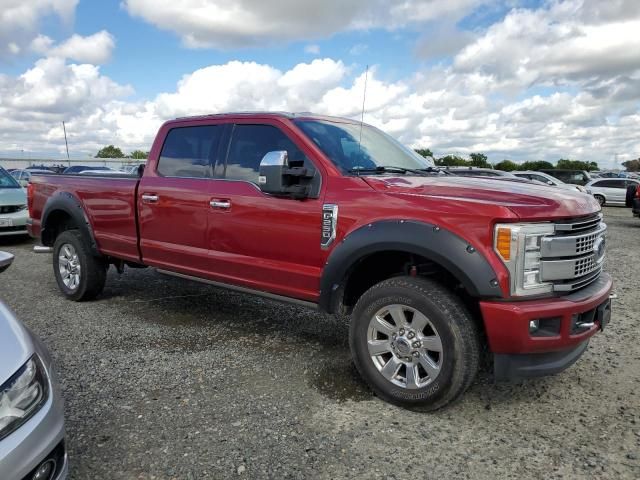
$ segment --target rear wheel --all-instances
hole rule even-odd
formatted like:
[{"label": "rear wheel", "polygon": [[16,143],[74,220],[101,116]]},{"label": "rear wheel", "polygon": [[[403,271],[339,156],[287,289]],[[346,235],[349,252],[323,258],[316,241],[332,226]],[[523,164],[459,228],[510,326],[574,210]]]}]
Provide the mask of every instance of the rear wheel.
[{"label": "rear wheel", "polygon": [[597,194],[593,196],[599,204],[600,206],[604,206],[605,204],[605,197],[601,195]]},{"label": "rear wheel", "polygon": [[436,282],[428,279],[409,277],[397,277],[379,283],[364,293],[355,307],[350,328],[350,344],[356,367],[365,380],[380,398],[403,407],[433,410],[440,408],[456,400],[471,384],[477,372],[480,358],[480,336],[477,326],[460,299]]},{"label": "rear wheel", "polygon": [[102,259],[91,254],[80,233],[76,230],[68,230],[60,234],[54,243],[53,260],[53,268],[56,281],[62,293],[68,298],[75,301],[81,301],[93,299],[102,292],[106,281],[107,265]]}]

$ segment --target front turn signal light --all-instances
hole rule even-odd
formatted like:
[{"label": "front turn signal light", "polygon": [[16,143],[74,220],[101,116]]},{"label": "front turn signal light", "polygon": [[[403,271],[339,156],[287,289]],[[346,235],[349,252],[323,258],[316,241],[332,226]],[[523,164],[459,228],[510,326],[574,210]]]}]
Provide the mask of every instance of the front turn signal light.
[{"label": "front turn signal light", "polygon": [[501,227],[497,229],[496,244],[496,250],[505,261],[511,261],[511,229],[506,227]]}]

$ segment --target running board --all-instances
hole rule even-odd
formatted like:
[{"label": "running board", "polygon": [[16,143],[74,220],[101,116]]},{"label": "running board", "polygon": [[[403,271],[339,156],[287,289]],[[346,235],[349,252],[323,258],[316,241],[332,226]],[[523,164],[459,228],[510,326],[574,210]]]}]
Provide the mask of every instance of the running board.
[{"label": "running board", "polygon": [[156,269],[157,272],[161,274],[180,278],[206,284],[217,287],[242,293],[245,293],[277,301],[298,305],[317,310],[318,308],[318,304],[302,300],[253,289],[245,287],[218,282],[198,277],[160,269]]},{"label": "running board", "polygon": [[52,247],[37,245],[33,247],[33,252],[36,253],[46,253],[46,254],[54,252]]}]

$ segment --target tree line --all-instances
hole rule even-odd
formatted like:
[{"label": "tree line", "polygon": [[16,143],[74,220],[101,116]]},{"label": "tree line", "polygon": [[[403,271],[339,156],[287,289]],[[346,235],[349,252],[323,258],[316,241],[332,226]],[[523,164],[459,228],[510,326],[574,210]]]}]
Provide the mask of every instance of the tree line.
[{"label": "tree line", "polygon": [[[488,162],[487,156],[481,153],[471,153],[468,159],[455,155],[447,155],[442,157],[436,158],[430,149],[426,148],[419,148],[414,151],[424,157],[429,157],[433,158],[437,166],[448,167],[468,167],[491,168],[505,171],[526,170],[564,169],[594,171],[599,170],[598,162],[589,162],[567,159],[560,159],[555,166],[551,162],[545,161],[527,161],[522,163],[518,163],[506,159],[493,165]],[[637,162],[638,171],[640,171],[640,159],[632,162]],[[624,162],[623,165],[627,164],[628,162]]]},{"label": "tree line", "polygon": [[141,150],[136,150],[132,151],[129,155],[125,155],[121,149],[112,145],[108,145],[99,150],[95,156],[95,158],[122,158],[143,159],[147,159],[149,153]]}]

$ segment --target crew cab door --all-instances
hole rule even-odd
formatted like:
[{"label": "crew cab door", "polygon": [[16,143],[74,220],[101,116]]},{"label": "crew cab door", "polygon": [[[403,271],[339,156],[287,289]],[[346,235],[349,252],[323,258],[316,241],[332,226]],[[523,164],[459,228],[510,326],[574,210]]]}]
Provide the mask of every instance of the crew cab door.
[{"label": "crew cab door", "polygon": [[198,276],[205,276],[208,271],[208,224],[211,180],[213,175],[213,169],[224,127],[219,124],[177,126],[168,131],[156,167],[144,172],[138,190],[138,200],[140,248],[144,263],[156,267]]},{"label": "crew cab door", "polygon": [[[233,125],[227,149],[216,171],[222,178],[211,181],[211,201],[209,209],[208,233],[211,272],[221,281],[282,295],[313,301],[317,300],[324,255],[320,245],[322,212],[321,173],[312,162],[303,142],[287,126],[267,121],[263,123],[238,122]],[[259,163],[267,152],[286,150],[292,162],[302,162],[317,174],[317,187],[312,198],[298,200],[264,194],[258,186]]]}]

